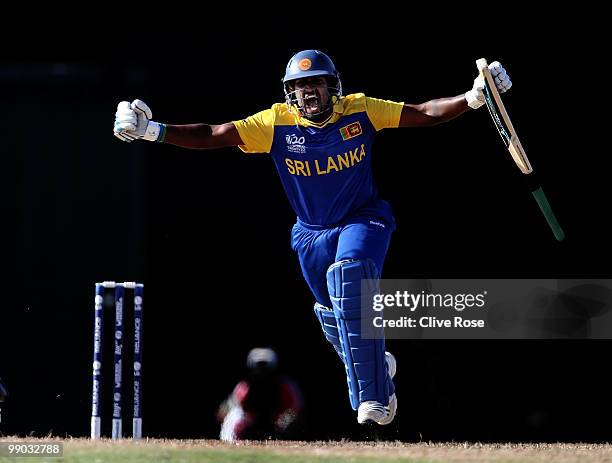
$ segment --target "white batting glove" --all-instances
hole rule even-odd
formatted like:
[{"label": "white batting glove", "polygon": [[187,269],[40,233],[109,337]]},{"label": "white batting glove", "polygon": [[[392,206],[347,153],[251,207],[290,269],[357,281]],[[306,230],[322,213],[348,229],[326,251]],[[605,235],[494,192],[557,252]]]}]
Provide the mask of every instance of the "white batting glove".
[{"label": "white batting glove", "polygon": [[[488,65],[488,66],[497,88],[500,93],[504,93],[512,87],[512,83],[504,67],[497,60]],[[469,91],[464,95],[469,105],[472,109],[477,109],[485,103],[484,94],[484,77],[480,74],[474,81],[473,89]]]},{"label": "white batting glove", "polygon": [[164,130],[164,125],[150,120],[152,117],[152,113],[149,107],[142,100],[136,99],[131,103],[125,101],[119,102],[115,116],[114,135],[122,141],[130,142],[137,139],[142,139],[150,141],[157,141],[160,137],[160,133]]}]

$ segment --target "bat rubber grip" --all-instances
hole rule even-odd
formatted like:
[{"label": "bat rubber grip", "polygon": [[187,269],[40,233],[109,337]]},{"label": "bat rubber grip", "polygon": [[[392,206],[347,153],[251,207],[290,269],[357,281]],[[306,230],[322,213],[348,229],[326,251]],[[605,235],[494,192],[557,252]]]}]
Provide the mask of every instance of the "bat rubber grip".
[{"label": "bat rubber grip", "polygon": [[531,192],[532,193],[541,210],[547,221],[555,237],[558,241],[562,241],[565,237],[564,231],[559,224],[554,214],[546,196],[544,192],[541,187]]}]

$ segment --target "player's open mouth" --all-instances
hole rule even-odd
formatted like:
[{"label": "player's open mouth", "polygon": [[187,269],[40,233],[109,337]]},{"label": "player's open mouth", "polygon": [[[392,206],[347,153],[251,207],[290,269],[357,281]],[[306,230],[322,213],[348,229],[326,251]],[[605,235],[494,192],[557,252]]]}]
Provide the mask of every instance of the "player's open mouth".
[{"label": "player's open mouth", "polygon": [[316,95],[312,94],[308,95],[304,95],[304,108],[307,112],[312,113],[319,111],[319,99]]}]

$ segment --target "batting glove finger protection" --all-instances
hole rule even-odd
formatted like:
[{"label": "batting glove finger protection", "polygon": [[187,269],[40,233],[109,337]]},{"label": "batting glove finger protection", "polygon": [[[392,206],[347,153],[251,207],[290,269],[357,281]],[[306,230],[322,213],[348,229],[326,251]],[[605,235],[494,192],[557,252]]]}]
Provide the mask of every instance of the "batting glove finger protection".
[{"label": "batting glove finger protection", "polygon": [[137,118],[135,112],[130,108],[130,103],[126,101],[123,101],[118,104],[117,110],[115,114],[115,121],[114,132],[120,132],[126,130],[135,130],[137,125]]},{"label": "batting glove finger protection", "polygon": [[125,133],[122,133],[114,132],[114,135],[119,139],[126,142],[130,142],[134,140],[133,139],[126,136]]},{"label": "batting glove finger protection", "polygon": [[131,102],[123,101],[118,104],[117,110],[115,117],[114,133],[120,140],[128,142],[141,138],[150,141],[157,141],[162,131],[163,125],[151,120],[152,116],[152,112],[146,103],[139,99],[136,99]]},{"label": "batting glove finger protection", "polygon": [[[512,83],[507,72],[500,62],[496,61],[488,65],[492,77],[499,92],[504,93],[512,87]],[[466,101],[471,108],[476,109],[483,105],[485,101],[484,96],[484,89],[485,83],[483,75],[479,75],[474,81],[473,88],[465,94]]]},{"label": "batting glove finger protection", "polygon": [[115,119],[113,131],[116,137],[123,141],[130,142],[136,138],[132,135],[128,135],[129,132],[133,133],[137,128],[137,117],[135,112],[131,108],[130,102],[123,101],[118,104],[116,113],[115,114]]},{"label": "batting glove finger protection", "polygon": [[143,116],[146,117],[147,121],[151,119],[152,117],[152,112],[148,105],[141,100],[139,99],[135,99],[131,104],[131,109],[135,111],[139,116]]},{"label": "batting glove finger protection", "polygon": [[512,87],[512,83],[504,67],[503,67],[499,61],[495,61],[488,66],[490,70],[496,84],[497,88],[500,93],[504,93]]}]

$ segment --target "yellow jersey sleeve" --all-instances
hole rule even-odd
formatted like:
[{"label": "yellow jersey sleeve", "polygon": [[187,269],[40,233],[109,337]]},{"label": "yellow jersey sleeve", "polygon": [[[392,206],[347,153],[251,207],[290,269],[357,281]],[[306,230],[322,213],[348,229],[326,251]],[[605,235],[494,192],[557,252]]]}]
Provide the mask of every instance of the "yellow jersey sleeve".
[{"label": "yellow jersey sleeve", "polygon": [[244,119],[233,122],[244,144],[238,147],[245,153],[269,153],[272,145],[274,133],[274,127],[276,116],[276,109],[274,107],[257,113]]},{"label": "yellow jersey sleeve", "polygon": [[366,109],[368,117],[372,123],[376,131],[379,131],[385,128],[397,128],[399,125],[401,114],[404,104],[391,101],[368,97],[365,97],[366,103]]}]

